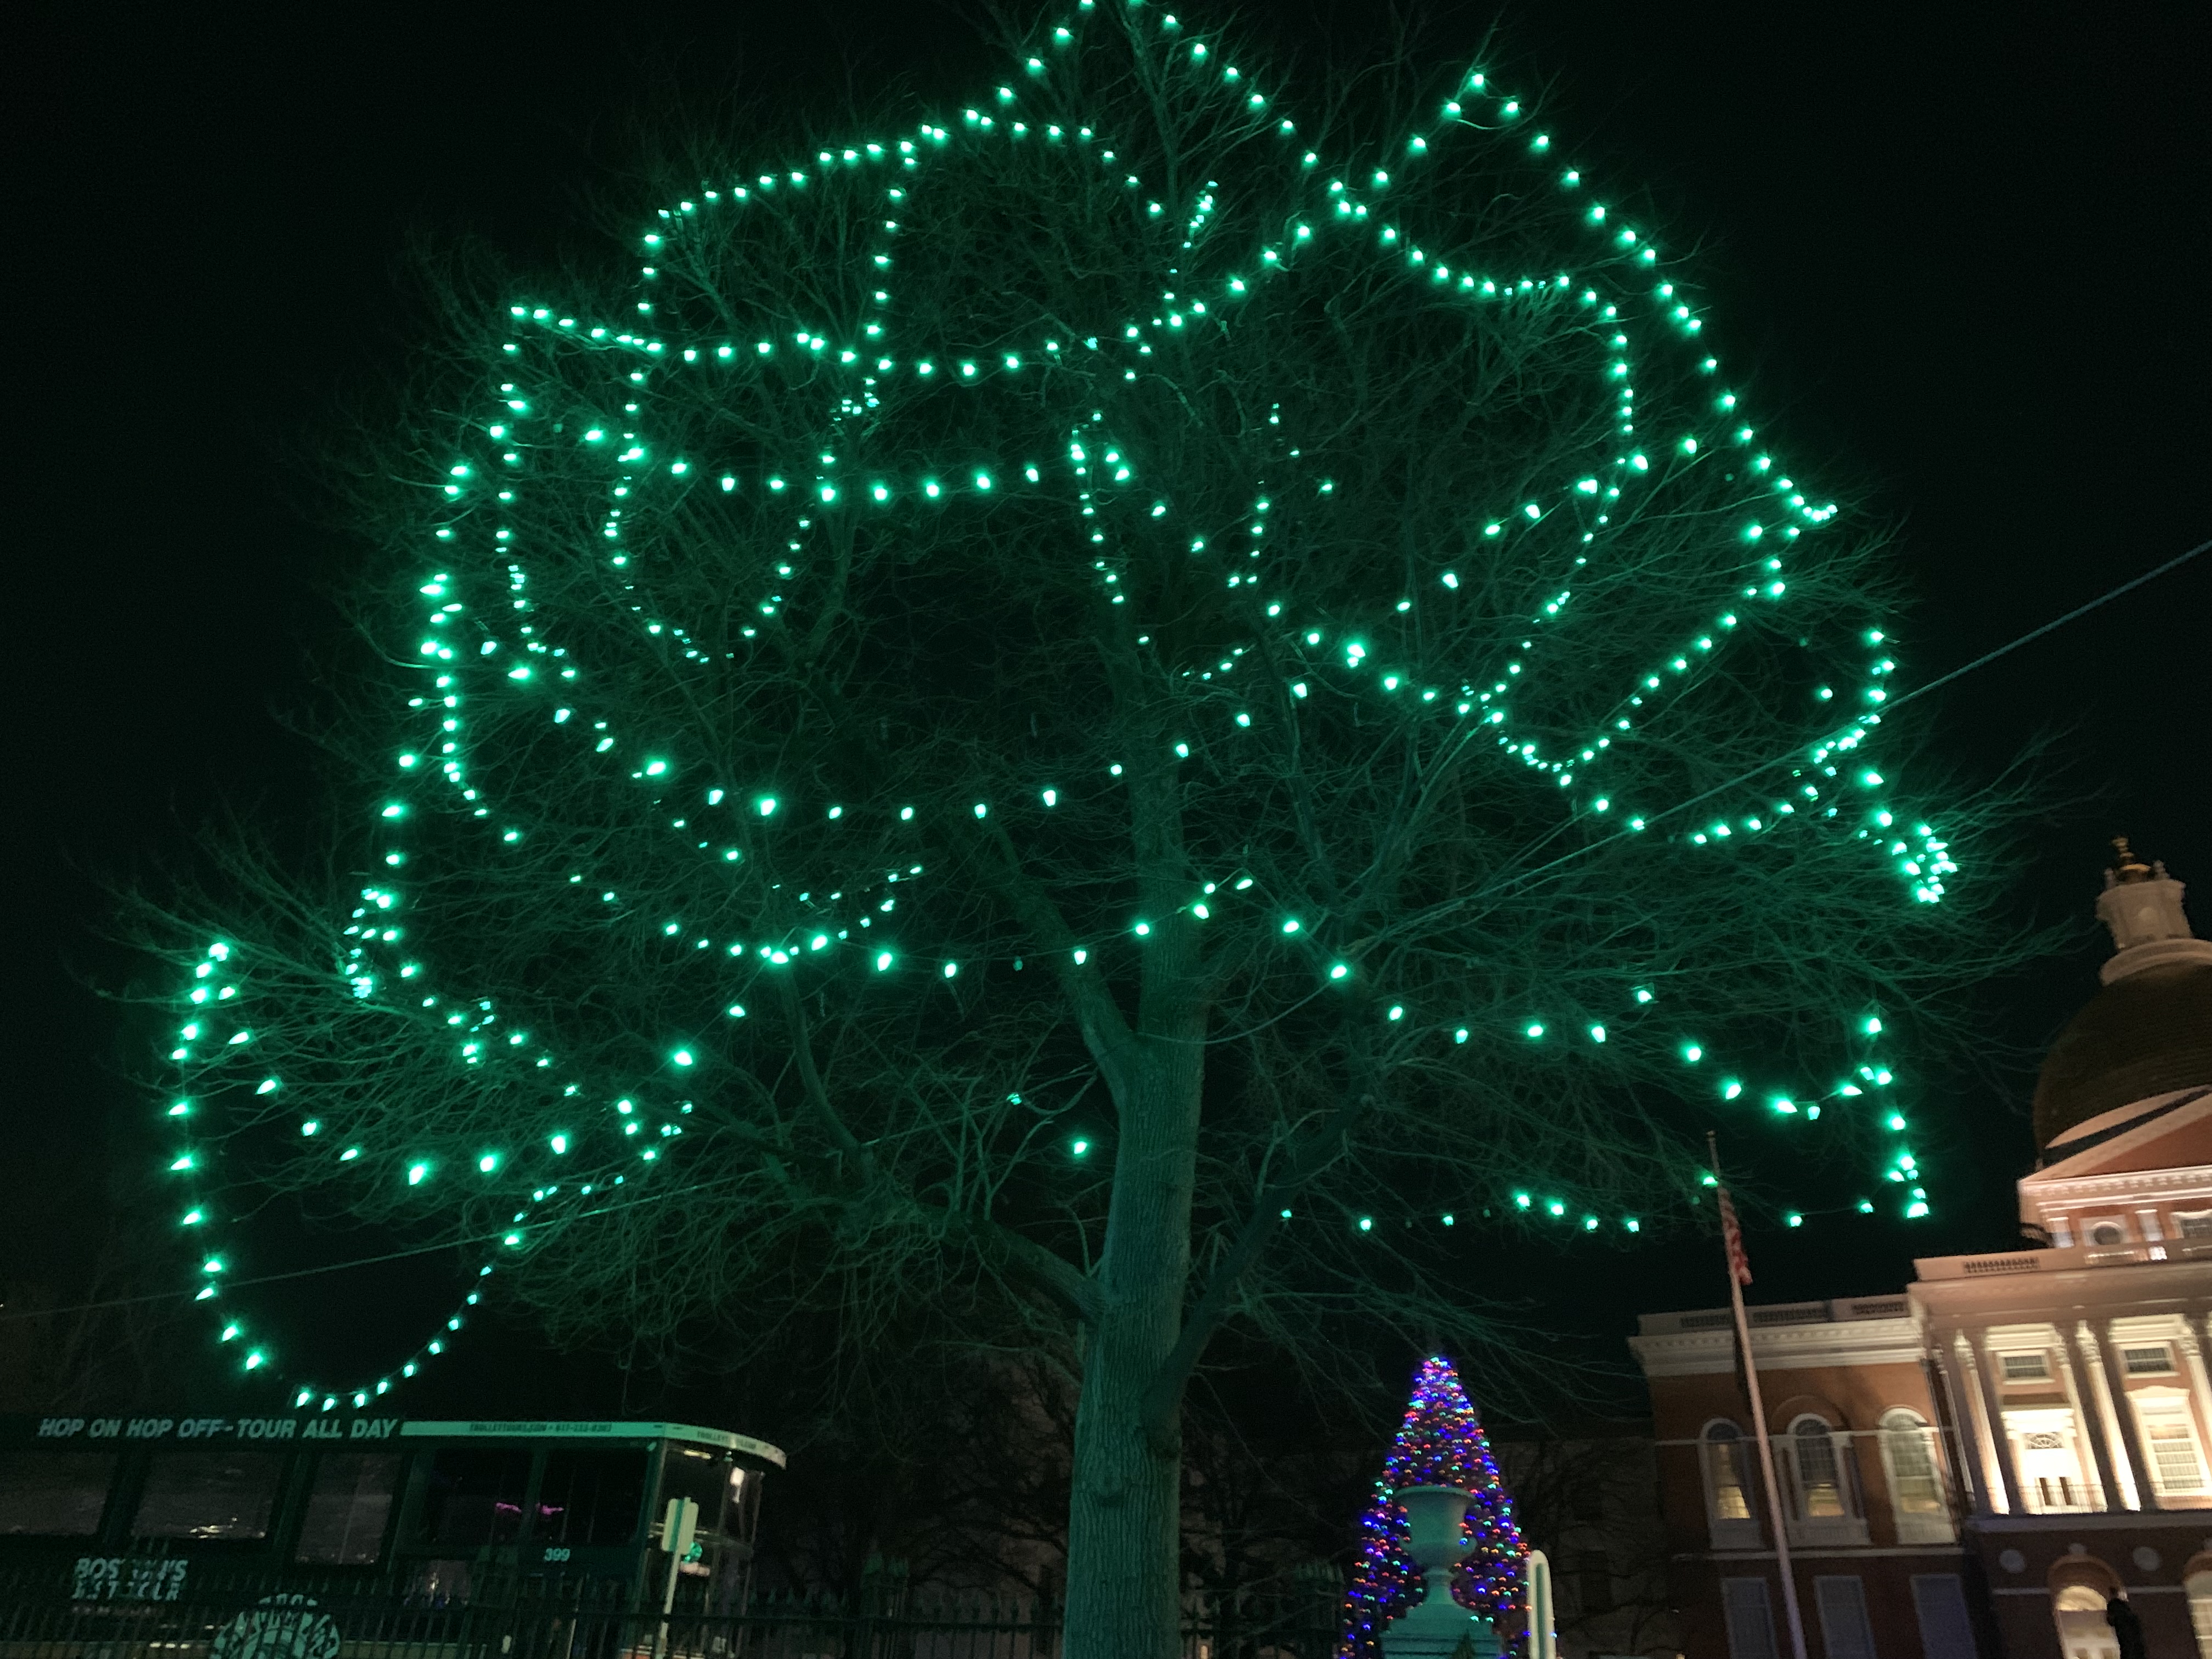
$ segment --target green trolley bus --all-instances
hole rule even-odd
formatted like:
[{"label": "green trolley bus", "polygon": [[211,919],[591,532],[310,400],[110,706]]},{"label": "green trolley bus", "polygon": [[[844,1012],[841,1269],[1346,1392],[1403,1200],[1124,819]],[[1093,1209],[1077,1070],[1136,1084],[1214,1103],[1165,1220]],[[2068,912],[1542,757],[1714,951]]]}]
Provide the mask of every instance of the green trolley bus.
[{"label": "green trolley bus", "polygon": [[[777,1447],[737,1433],[688,1425],[628,1422],[431,1421],[336,1412],[250,1417],[0,1417],[0,1595],[18,1601],[155,1604],[297,1597],[427,1610],[520,1601],[659,1608],[710,1616],[745,1606],[764,1478],[786,1462]],[[673,1499],[696,1504],[696,1529],[677,1560],[661,1534]]]}]

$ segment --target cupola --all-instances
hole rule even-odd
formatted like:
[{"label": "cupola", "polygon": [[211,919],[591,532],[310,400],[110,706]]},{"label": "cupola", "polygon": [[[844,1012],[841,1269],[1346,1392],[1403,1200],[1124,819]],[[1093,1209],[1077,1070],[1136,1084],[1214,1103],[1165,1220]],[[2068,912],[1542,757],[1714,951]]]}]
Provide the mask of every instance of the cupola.
[{"label": "cupola", "polygon": [[2137,1102],[2212,1083],[2212,941],[2194,937],[2183,906],[2184,884],[2168,875],[2161,862],[2143,863],[2121,837],[2095,908],[2114,939],[2114,954],[2100,967],[2101,988],[2063,1029],[2043,1064],[2034,1097],[2033,1127],[2039,1152],[2075,1126]]}]

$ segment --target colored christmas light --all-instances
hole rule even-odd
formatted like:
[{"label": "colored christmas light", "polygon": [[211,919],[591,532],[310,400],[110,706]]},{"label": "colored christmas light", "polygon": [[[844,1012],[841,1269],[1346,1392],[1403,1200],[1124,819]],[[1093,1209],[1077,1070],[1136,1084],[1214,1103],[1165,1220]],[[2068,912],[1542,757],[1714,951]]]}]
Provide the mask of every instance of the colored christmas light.
[{"label": "colored christmas light", "polygon": [[1389,1622],[1431,1594],[1407,1552],[1408,1518],[1396,1495],[1406,1487],[1430,1486],[1458,1487],[1473,1494],[1462,1534],[1469,1552],[1448,1575],[1451,1595],[1462,1607],[1497,1624],[1520,1606],[1522,1560],[1527,1551],[1516,1522],[1511,1497],[1504,1485],[1477,1413],[1449,1359],[1439,1353],[1425,1360],[1416,1372],[1408,1406],[1360,1526],[1361,1547],[1347,1589],[1345,1636],[1337,1650],[1340,1659],[1381,1659],[1382,1634]]}]

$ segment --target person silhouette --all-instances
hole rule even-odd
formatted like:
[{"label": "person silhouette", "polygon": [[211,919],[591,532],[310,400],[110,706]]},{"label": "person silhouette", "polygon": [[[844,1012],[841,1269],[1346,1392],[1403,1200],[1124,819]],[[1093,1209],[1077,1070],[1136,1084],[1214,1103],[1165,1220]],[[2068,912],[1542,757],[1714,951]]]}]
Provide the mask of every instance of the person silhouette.
[{"label": "person silhouette", "polygon": [[2123,1595],[2108,1598],[2105,1612],[2106,1621],[2113,1631],[2121,1659],[2149,1659],[2139,1615]]}]

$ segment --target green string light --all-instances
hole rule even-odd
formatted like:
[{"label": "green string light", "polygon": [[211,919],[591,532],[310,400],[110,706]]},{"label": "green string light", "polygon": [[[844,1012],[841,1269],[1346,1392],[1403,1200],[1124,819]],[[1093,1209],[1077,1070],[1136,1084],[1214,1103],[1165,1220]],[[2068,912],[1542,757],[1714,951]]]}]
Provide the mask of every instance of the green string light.
[{"label": "green string light", "polygon": [[[514,507],[540,475],[605,491],[593,528],[617,621],[678,661],[705,666],[761,649],[785,625],[811,534],[908,514],[1066,507],[1094,553],[1095,592],[1108,607],[1129,602],[1130,570],[1109,527],[1137,516],[1174,527],[1194,560],[1226,555],[1223,589],[1248,600],[1273,631],[1184,673],[1236,690],[1217,729],[1172,744],[1176,760],[1203,766],[1212,745],[1258,740],[1322,690],[1411,728],[1484,743],[1505,767],[1542,775],[1575,815],[1637,835],[1669,808],[1615,781],[1616,762],[1645,727],[1727,673],[1740,642],[1791,603],[1788,555],[1833,519],[1759,444],[1737,396],[1717,382],[1699,431],[1638,434],[1641,369],[1680,355],[1705,327],[1647,234],[1598,204],[1577,210],[1587,250],[1573,272],[1470,270],[1409,224],[1384,219],[1382,198],[1403,181],[1376,167],[1358,188],[1293,140],[1290,119],[1266,123],[1312,199],[1237,262],[1130,315],[1028,339],[899,341],[897,249],[921,178],[1038,140],[1095,159],[1101,177],[1142,196],[1138,178],[1092,126],[1066,118],[1032,125],[1025,101],[1048,96],[1080,45],[1087,0],[1025,58],[1024,90],[909,135],[820,151],[817,172],[764,173],[681,201],[643,242],[638,323],[591,321],[517,303],[495,402],[477,452],[445,467],[417,654],[426,693],[408,700],[415,732],[395,759],[402,791],[375,808],[385,868],[398,872],[428,854],[400,838],[448,815],[481,822],[509,849],[558,828],[503,805],[475,761],[479,709],[492,743],[511,741],[520,711],[613,770],[702,868],[738,879],[761,863],[763,837],[801,825],[996,823],[1008,805],[809,800],[803,781],[720,777],[665,736],[629,725],[582,635],[562,638],[532,592],[532,559]],[[712,464],[643,409],[721,387],[809,386],[857,435],[890,395],[984,399],[1081,365],[1091,384],[1154,374],[1306,263],[1355,246],[1440,306],[1571,309],[1605,390],[1609,430],[1602,459],[1470,507],[1486,556],[1552,568],[1520,613],[1526,630],[1487,665],[1424,660],[1419,638],[1382,625],[1435,609],[1438,636],[1498,601],[1449,567],[1383,616],[1347,620],[1297,598],[1272,560],[1271,515],[1296,466],[1218,524],[1152,493],[1131,441],[1101,410],[1079,413],[1036,455],[912,454],[860,464],[858,435],[828,447]],[[573,1201],[642,1176],[682,1133],[690,1106],[633,1082],[615,1087],[509,1027],[493,1000],[430,989],[395,876],[363,888],[342,934],[351,995],[437,1023],[462,1071],[521,1080],[561,1109],[562,1124],[526,1151],[489,1149],[477,1160],[479,1189],[507,1191],[514,1226],[499,1250],[522,1250]],[[1741,478],[1740,583],[1638,670],[1624,672],[1616,701],[1571,736],[1534,723],[1516,692],[1542,674],[1579,612],[1593,567],[1650,501],[1702,468]],[[848,179],[880,181],[878,233],[867,256],[880,285],[858,318],[794,317],[749,339],[654,331],[663,270],[708,216],[800,211]],[[1865,842],[1922,904],[1939,903],[1954,872],[1947,842],[1863,760],[1898,665],[1878,629],[1863,633],[1855,693],[1823,684],[1811,698],[1822,726],[1777,793],[1745,793],[1727,811],[1664,843],[1704,854],[1833,825]],[[928,884],[921,861],[849,876],[802,922],[763,913],[734,932],[680,916],[643,924],[656,948],[696,952],[740,981],[859,955],[872,975],[895,979],[910,955],[947,987],[971,971],[1056,957],[1087,968],[1093,947],[1002,937],[990,951],[903,951],[885,935],[903,898]],[[697,491],[784,515],[788,556],[744,598],[732,640],[680,623],[641,578],[652,526]],[[1712,1051],[1669,1023],[1650,984],[1597,1010],[1472,1013],[1385,999],[1376,1010],[1384,1025],[1419,1026],[1449,1052],[1504,1041],[1543,1049],[1548,1064],[1607,1054],[1668,1054],[1693,1085],[1732,1103],[1747,1093],[1744,1064],[1718,1083],[1698,1082]],[[195,969],[173,1060],[204,1098],[234,1087],[255,1033],[239,1014],[254,992],[250,954],[218,941]],[[1291,915],[1244,870],[1217,871],[1169,914],[1127,917],[1128,942],[1170,926],[1272,915],[1285,949],[1316,949],[1316,986],[1351,993],[1361,976],[1321,918]],[[1902,1136],[1907,1119],[1886,1101],[1896,1074],[1873,1047],[1879,1015],[1861,1015],[1853,1071],[1756,1091],[1771,1116],[1818,1121],[1823,1107],[1875,1096],[1881,1125]],[[1521,105],[1470,74],[1393,165],[1413,171],[1503,129]],[[335,1159],[443,1203],[438,1163],[413,1148],[349,1141]],[[1490,1204],[1506,1214],[1639,1234],[1636,1216],[1608,1222],[1571,1195],[1499,1190]],[[391,1374],[348,1390],[300,1387],[295,1404],[383,1394],[444,1351],[476,1292]],[[1881,1174],[1905,1191],[1900,1212],[1927,1213],[1923,1173],[1900,1139]],[[169,1168],[189,1182],[204,1173],[190,1098],[167,1109],[187,1135]],[[1181,255],[1198,247],[1224,203],[1211,183],[1181,224]],[[580,868],[615,927],[629,924],[631,896]],[[558,414],[580,378],[598,377],[599,401],[588,420]],[[667,1067],[694,1070],[710,1046],[690,1039],[662,1051]],[[1027,790],[1049,812],[1076,793],[1058,780]],[[1223,65],[1249,113],[1265,109],[1243,70]],[[1192,40],[1182,61],[1214,73],[1213,46]],[[301,1138],[317,1140],[334,1109],[297,1120]],[[1571,198],[1584,180],[1576,168],[1546,173]],[[1554,140],[1538,133],[1525,146],[1547,169]],[[1334,477],[1300,480],[1315,501],[1328,501]],[[260,1079],[256,1098],[281,1097],[286,1079]],[[247,1328],[227,1314],[220,1340],[243,1341]],[[208,1225],[208,1199],[192,1202],[184,1224]],[[265,1347],[246,1355],[248,1370],[273,1363]],[[1088,1138],[1066,1142],[1073,1159],[1094,1150]]]}]

